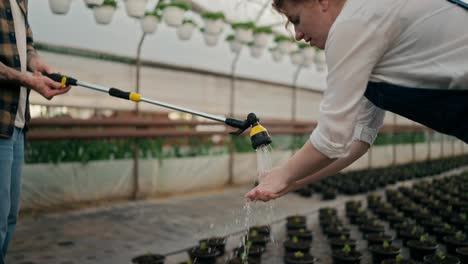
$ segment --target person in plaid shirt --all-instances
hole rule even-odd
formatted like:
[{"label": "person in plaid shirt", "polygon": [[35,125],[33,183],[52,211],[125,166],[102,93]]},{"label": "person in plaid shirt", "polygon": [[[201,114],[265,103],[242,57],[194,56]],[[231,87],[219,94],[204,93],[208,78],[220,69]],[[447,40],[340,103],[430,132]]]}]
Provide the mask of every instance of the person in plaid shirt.
[{"label": "person in plaid shirt", "polygon": [[[34,48],[32,34],[27,18],[27,0],[0,0],[0,264],[5,264],[4,260],[11,237],[16,225],[19,209],[22,168],[24,161],[24,133],[27,129],[27,124],[30,118],[29,111],[29,94],[32,89],[49,100],[54,96],[68,92],[71,87],[61,87],[61,84],[41,75],[41,72],[53,73],[52,69],[40,59]],[[33,74],[28,73],[27,70],[33,72]]]}]

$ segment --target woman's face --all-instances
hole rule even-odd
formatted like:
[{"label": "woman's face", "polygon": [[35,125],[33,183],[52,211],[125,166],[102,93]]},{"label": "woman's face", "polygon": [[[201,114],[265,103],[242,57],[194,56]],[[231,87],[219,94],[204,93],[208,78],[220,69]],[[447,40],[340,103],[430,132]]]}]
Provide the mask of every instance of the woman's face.
[{"label": "woman's face", "polygon": [[313,0],[295,1],[289,0],[284,3],[281,9],[288,18],[290,22],[294,25],[296,41],[303,40],[313,46],[324,49],[330,28],[338,15],[342,6],[332,2],[337,0]]}]

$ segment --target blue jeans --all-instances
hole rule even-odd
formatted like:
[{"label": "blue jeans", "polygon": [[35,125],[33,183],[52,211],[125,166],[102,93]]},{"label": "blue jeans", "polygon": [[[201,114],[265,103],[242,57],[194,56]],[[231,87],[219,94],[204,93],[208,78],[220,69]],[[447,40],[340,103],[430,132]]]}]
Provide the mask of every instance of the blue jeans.
[{"label": "blue jeans", "polygon": [[21,178],[24,160],[24,133],[22,129],[16,128],[11,138],[5,139],[0,137],[0,264],[4,264],[6,252],[16,226],[20,205]]}]

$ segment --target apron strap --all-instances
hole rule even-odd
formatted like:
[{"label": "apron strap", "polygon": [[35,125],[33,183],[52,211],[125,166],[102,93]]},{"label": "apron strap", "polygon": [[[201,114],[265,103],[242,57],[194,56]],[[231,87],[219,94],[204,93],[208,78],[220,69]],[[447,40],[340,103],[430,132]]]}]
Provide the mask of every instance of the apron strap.
[{"label": "apron strap", "polygon": [[448,1],[456,4],[462,7],[463,7],[468,10],[468,1],[464,0],[448,0]]},{"label": "apron strap", "polygon": [[365,97],[379,108],[392,112],[424,125],[442,133],[454,136],[468,143],[468,90],[450,90],[428,89],[406,87],[384,83],[369,82],[365,93]]}]

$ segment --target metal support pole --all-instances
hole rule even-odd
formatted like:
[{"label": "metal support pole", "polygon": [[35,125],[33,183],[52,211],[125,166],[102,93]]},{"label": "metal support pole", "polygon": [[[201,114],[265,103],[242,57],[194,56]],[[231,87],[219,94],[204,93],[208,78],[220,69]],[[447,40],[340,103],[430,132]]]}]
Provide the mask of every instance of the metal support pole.
[{"label": "metal support pole", "polygon": [[[299,65],[296,70],[294,74],[293,80],[292,93],[291,112],[291,118],[294,123],[297,119],[297,92],[297,82],[301,71],[303,67],[303,65]],[[296,134],[292,135],[292,147],[291,149],[293,155],[296,151],[297,136],[295,135]]]}]

